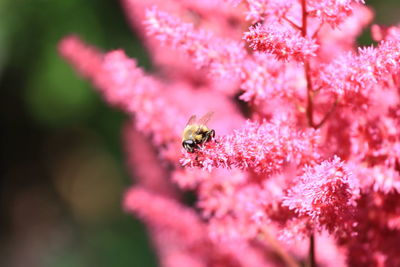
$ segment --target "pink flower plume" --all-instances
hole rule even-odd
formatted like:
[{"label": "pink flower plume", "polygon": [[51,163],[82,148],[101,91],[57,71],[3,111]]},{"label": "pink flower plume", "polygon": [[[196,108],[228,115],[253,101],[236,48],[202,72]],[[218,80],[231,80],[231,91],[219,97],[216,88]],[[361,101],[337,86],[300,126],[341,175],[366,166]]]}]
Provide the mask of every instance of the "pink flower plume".
[{"label": "pink flower plume", "polygon": [[304,83],[304,71],[295,63],[283,62],[276,59],[272,55],[260,52],[254,52],[254,58],[248,60],[244,63],[243,76],[241,87],[243,93],[240,97],[241,100],[257,105],[264,103],[265,100],[271,103],[273,99],[282,99],[290,103],[298,91],[299,84]]},{"label": "pink flower plume", "polygon": [[283,205],[296,212],[301,216],[309,216],[318,229],[319,226],[325,227],[328,231],[333,232],[343,231],[344,234],[351,234],[351,230],[354,222],[354,209],[356,205],[355,201],[359,196],[359,190],[357,182],[350,171],[337,156],[332,161],[325,161],[320,164],[313,166],[306,166],[303,175],[298,178],[298,182],[288,190],[288,195],[284,198]]},{"label": "pink flower plume", "polygon": [[246,54],[242,44],[226,39],[213,38],[212,34],[202,30],[195,29],[193,25],[189,23],[184,23],[178,19],[156,9],[148,9],[146,15],[147,18],[145,22],[148,34],[156,36],[159,41],[163,44],[178,49],[188,55],[198,68],[209,68],[211,73],[219,76],[226,77],[237,76],[240,70],[240,66]]},{"label": "pink flower plume", "polygon": [[168,196],[172,198],[177,196],[176,188],[169,182],[169,174],[165,166],[161,164],[160,158],[156,149],[152,144],[150,138],[147,138],[144,134],[139,132],[135,127],[134,121],[125,124],[123,131],[123,139],[125,147],[126,164],[131,174],[132,178],[135,178],[135,182],[144,188],[152,192],[155,192],[160,195],[164,196]]},{"label": "pink flower plume", "polygon": [[194,153],[185,153],[181,160],[182,166],[199,167],[208,170],[215,168],[225,168],[252,169],[256,172],[270,174],[280,170],[286,163],[291,162],[302,163],[311,162],[318,157],[316,150],[317,144],[317,134],[314,130],[304,131],[298,131],[281,121],[275,121],[271,123],[263,122],[264,123],[249,122],[241,129],[229,135],[218,137],[213,141],[207,143],[200,149]]},{"label": "pink flower plume", "polygon": [[73,64],[77,71],[82,75],[87,78],[91,78],[96,72],[100,70],[102,59],[102,53],[95,48],[91,46],[84,44],[77,36],[71,35],[64,38],[59,44],[59,51],[62,56],[72,64]]},{"label": "pink flower plume", "polygon": [[330,64],[325,66],[319,75],[320,77],[317,84],[326,90],[332,92],[340,97],[343,104],[350,104],[362,106],[364,104],[368,104],[370,97],[374,90],[380,90],[383,88],[389,88],[397,81],[393,79],[393,74],[398,74],[400,70],[400,41],[382,41],[379,46],[375,48],[371,47],[359,49],[358,54],[350,53],[337,59]]},{"label": "pink flower plume", "polygon": [[[208,237],[206,230],[206,225],[201,221],[194,211],[171,199],[166,198],[150,192],[141,188],[132,188],[125,194],[124,205],[126,210],[135,214],[149,225],[157,241],[161,247],[161,256],[163,266],[188,266],[184,264],[195,264],[190,266],[217,266],[238,267],[252,266],[259,267],[266,267],[270,266],[263,258],[258,249],[252,247],[244,244],[240,244],[221,246],[212,242]],[[239,251],[246,252],[247,257],[241,257]]]},{"label": "pink flower plume", "polygon": [[245,12],[246,16],[246,20],[250,20],[253,23],[263,21],[267,17],[273,16],[279,19],[285,15],[289,10],[292,6],[296,4],[296,0],[288,0],[284,1],[278,0],[271,0],[267,1],[263,0],[225,0],[230,2],[233,6],[242,3],[247,7]]},{"label": "pink flower plume", "polygon": [[86,45],[76,37],[70,37],[65,39],[61,43],[60,48],[61,54],[73,64],[84,75],[93,81],[95,85],[103,95],[107,102],[124,110],[129,113],[138,115],[136,118],[137,127],[142,131],[148,134],[152,133],[155,143],[167,143],[177,139],[179,137],[181,129],[176,127],[176,123],[166,118],[170,118],[182,119],[175,109],[171,108],[167,101],[161,94],[163,86],[155,78],[147,76],[142,69],[137,66],[136,61],[127,57],[123,51],[117,50],[102,55],[92,48]]},{"label": "pink flower plume", "polygon": [[258,25],[250,27],[249,31],[245,33],[243,38],[248,42],[250,47],[257,51],[266,52],[273,54],[280,60],[293,60],[301,62],[307,58],[315,56],[318,46],[313,38],[306,37],[302,37],[299,31],[289,30],[283,30],[275,25],[265,26],[258,24]]},{"label": "pink flower plume", "polygon": [[316,17],[323,21],[328,23],[333,26],[336,26],[341,23],[344,19],[352,14],[353,9],[356,4],[364,3],[364,0],[307,0],[307,12],[309,12],[310,16]]},{"label": "pink flower plume", "polygon": [[159,196],[144,189],[140,188],[133,188],[126,193],[124,201],[124,206],[127,211],[135,213],[138,217],[153,227],[160,229],[160,230],[165,229],[182,239],[184,239],[187,245],[192,245],[198,242],[202,242],[205,235],[205,228],[193,210],[186,208],[174,200]]}]

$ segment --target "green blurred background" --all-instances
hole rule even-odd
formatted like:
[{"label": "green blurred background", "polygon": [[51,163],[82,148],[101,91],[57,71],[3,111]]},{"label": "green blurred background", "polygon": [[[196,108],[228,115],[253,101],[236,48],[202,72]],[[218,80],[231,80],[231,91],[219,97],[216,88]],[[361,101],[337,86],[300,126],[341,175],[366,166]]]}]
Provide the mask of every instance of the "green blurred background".
[{"label": "green blurred background", "polygon": [[[156,266],[155,253],[151,250],[143,225],[121,210],[121,198],[124,191],[132,182],[125,169],[121,139],[121,128],[126,117],[121,113],[107,107],[93,90],[88,82],[80,78],[57,54],[57,43],[65,35],[74,33],[105,51],[122,47],[130,56],[138,59],[140,65],[146,68],[150,66],[144,49],[129,27],[118,0],[0,0],[0,86],[1,90],[0,105],[1,132],[0,229],[0,266],[60,267],[67,266]],[[389,24],[400,21],[400,0],[376,0],[367,2],[375,7],[378,23]],[[370,44],[369,31],[359,40],[363,44]]]}]

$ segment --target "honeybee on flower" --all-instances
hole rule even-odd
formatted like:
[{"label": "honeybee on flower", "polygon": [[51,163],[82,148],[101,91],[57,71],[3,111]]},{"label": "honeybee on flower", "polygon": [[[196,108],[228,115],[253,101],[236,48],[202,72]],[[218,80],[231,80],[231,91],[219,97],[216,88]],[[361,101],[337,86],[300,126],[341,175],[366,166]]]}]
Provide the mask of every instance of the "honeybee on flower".
[{"label": "honeybee on flower", "polygon": [[206,125],[212,116],[214,112],[208,112],[198,120],[196,120],[196,115],[192,115],[189,119],[183,131],[182,138],[182,145],[187,152],[192,153],[199,147],[199,145],[203,144],[211,140],[215,136],[215,132],[213,129],[209,129]]}]

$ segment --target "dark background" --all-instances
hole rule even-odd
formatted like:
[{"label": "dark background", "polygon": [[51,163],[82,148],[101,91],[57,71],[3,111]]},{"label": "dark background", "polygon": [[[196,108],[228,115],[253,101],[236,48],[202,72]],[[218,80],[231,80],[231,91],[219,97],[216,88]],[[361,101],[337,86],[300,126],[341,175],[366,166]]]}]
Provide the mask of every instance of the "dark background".
[{"label": "dark background", "polygon": [[[122,47],[129,56],[137,58],[140,65],[150,70],[145,50],[129,27],[118,0],[0,0],[0,123],[1,127],[0,146],[0,266],[60,267],[67,266],[123,266],[156,266],[155,253],[151,250],[143,225],[121,210],[121,196],[132,182],[125,167],[121,138],[121,128],[126,117],[121,113],[106,106],[87,81],[80,78],[57,54],[57,44],[62,37],[71,33],[77,33],[86,41],[105,51]],[[374,0],[366,3],[375,7],[377,22],[384,24],[400,22],[400,0]],[[368,30],[360,39],[360,43],[366,45],[371,44]]]}]

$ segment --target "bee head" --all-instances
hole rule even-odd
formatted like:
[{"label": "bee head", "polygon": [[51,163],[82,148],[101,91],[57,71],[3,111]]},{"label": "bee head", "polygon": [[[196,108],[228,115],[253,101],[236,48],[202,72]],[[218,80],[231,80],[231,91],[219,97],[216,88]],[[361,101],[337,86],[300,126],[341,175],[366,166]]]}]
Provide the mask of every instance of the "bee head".
[{"label": "bee head", "polygon": [[192,153],[194,150],[196,146],[196,143],[192,140],[189,139],[184,141],[183,140],[182,145],[187,152]]}]

